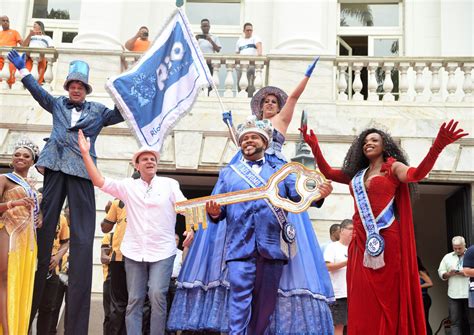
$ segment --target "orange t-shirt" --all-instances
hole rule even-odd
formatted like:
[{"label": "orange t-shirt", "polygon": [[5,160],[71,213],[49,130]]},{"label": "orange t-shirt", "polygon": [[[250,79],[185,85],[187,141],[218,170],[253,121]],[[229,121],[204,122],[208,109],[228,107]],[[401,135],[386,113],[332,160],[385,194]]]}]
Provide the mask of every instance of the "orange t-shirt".
[{"label": "orange t-shirt", "polygon": [[143,52],[147,50],[150,46],[150,41],[148,40],[141,40],[139,37],[135,42],[132,50],[130,51],[137,52]]},{"label": "orange t-shirt", "polygon": [[15,30],[10,29],[5,31],[3,30],[0,31],[0,46],[17,46],[21,41],[21,37],[19,33]]}]

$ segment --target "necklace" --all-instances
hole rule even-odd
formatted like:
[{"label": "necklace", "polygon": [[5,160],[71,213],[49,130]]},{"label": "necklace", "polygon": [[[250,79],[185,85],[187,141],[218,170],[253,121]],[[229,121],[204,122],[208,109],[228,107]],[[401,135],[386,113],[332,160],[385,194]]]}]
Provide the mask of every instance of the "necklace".
[{"label": "necklace", "polygon": [[26,178],[13,171],[13,174],[18,177],[25,181],[26,181]]}]

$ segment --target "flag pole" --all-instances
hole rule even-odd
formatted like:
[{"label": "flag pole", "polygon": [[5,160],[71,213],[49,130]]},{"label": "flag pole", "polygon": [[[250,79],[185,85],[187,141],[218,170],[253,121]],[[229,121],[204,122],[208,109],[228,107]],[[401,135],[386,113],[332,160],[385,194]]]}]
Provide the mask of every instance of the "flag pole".
[{"label": "flag pole", "polygon": [[[216,93],[220,105],[223,113],[227,110],[224,105],[222,100],[219,94],[216,86],[213,79],[212,81],[212,78],[210,83],[213,89]],[[232,126],[228,120],[225,121],[225,122],[229,130],[231,137],[232,140],[237,147],[239,145],[238,144],[234,130]],[[176,0],[176,7],[178,7],[178,8],[183,6],[184,2],[183,0]]]},{"label": "flag pole", "polygon": [[[215,80],[211,80],[211,86],[217,97],[223,113],[227,110],[224,105],[214,81]],[[225,120],[225,122],[229,130],[233,143],[238,147],[238,142],[235,134],[234,129],[230,123],[229,120]]]}]

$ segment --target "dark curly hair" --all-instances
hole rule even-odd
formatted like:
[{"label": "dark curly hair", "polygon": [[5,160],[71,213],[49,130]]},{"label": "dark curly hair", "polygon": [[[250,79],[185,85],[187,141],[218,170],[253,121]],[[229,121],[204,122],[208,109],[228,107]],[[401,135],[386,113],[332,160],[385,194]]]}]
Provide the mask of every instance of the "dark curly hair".
[{"label": "dark curly hair", "polygon": [[342,167],[342,171],[351,178],[355,176],[357,172],[369,166],[369,161],[364,154],[363,149],[365,139],[369,134],[376,133],[380,135],[382,139],[383,149],[383,155],[384,161],[389,157],[393,157],[398,161],[408,165],[406,157],[404,153],[389,134],[379,129],[374,128],[370,128],[363,131],[353,142],[347,153]]}]

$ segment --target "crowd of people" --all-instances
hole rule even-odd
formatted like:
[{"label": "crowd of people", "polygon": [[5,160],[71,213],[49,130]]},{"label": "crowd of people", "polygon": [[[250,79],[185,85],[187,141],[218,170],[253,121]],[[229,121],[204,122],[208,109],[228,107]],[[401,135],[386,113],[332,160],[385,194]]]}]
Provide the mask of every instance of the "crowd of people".
[{"label": "crowd of people", "polygon": [[[54,43],[51,37],[46,34],[44,22],[40,21],[35,21],[32,28],[26,38],[23,40],[19,32],[10,28],[10,22],[8,16],[1,16],[2,29],[0,32],[0,46],[14,47],[18,46],[36,48],[54,48]],[[258,36],[253,34],[253,25],[248,22],[243,25],[243,36],[236,41],[235,52],[237,54],[252,56],[262,56],[262,41]],[[195,37],[201,50],[205,54],[210,54],[219,53],[223,47],[218,36],[210,33],[211,23],[209,19],[205,18],[201,20],[201,34],[197,34]],[[147,26],[142,26],[138,29],[137,33],[125,42],[123,48],[128,51],[142,53],[148,50],[151,45],[149,30]],[[251,97],[254,92],[255,66],[249,65],[246,71],[248,83],[248,96]],[[41,85],[44,81],[44,77],[47,66],[47,61],[42,55],[38,62],[38,81]],[[10,76],[7,82],[10,87],[15,83],[15,74],[16,70],[13,64],[10,64]],[[27,55],[26,66],[30,72],[33,66],[33,60]],[[237,79],[239,83],[242,73],[240,67],[236,67]],[[213,69],[210,58],[207,62],[211,75],[213,74]],[[3,67],[4,59],[0,56],[0,72]],[[210,93],[212,88],[208,88]]]},{"label": "crowd of people", "polygon": [[[14,50],[8,54],[9,61],[18,70],[23,84],[37,102],[52,115],[52,131],[41,153],[31,140],[23,139],[15,145],[12,158],[12,173],[0,175],[0,334],[27,334],[37,314],[37,334],[48,333],[57,323],[57,310],[66,295],[65,333],[87,335],[89,324],[93,246],[96,208],[94,186],[115,198],[108,204],[101,228],[105,234],[101,247],[101,260],[104,265],[104,334],[161,334],[179,331],[227,332],[231,334],[342,334],[346,326],[348,334],[424,334],[431,331],[427,319],[430,300],[426,290],[433,284],[428,273],[417,258],[410,199],[410,184],[422,180],[432,169],[439,155],[446,146],[467,135],[453,120],[442,125],[429,152],[417,167],[409,167],[404,153],[390,135],[379,129],[366,129],[357,136],[348,151],[341,169],[333,169],[325,160],[316,135],[304,125],[300,130],[326,180],[318,188],[320,199],[311,205],[320,208],[333,189],[332,182],[347,184],[354,199],[354,217],[331,230],[332,242],[321,247],[316,238],[308,213],[292,214],[263,199],[223,206],[211,200],[206,203],[206,211],[211,222],[207,230],[185,230],[182,245],[189,251],[177,252],[181,237],[176,235],[176,203],[186,200],[176,180],[157,175],[160,153],[149,147],[142,147],[131,157],[136,173],[130,178],[117,180],[102,175],[96,165],[95,142],[102,128],[125,121],[119,111],[85,99],[91,92],[88,63],[72,61],[63,87],[69,96],[52,97],[30,74],[27,60]],[[295,108],[317,64],[316,57],[290,96],[277,87],[264,87],[253,96],[250,106],[252,115],[235,129],[230,111],[223,116],[240,149],[219,175],[213,194],[241,191],[263,186],[287,161],[281,151]],[[452,239],[454,252],[444,257],[438,271],[441,278],[448,281],[449,310],[454,335],[473,325],[474,286],[468,277],[474,277],[473,247],[467,251],[463,237]],[[25,42],[9,29],[8,18],[2,17],[3,35],[18,43],[48,43],[42,23],[38,21]],[[252,24],[244,24],[245,37],[238,41],[237,53],[262,53],[261,41],[252,35]],[[220,52],[219,39],[209,34],[210,22],[205,19],[200,23],[203,34],[195,36],[202,48]],[[132,51],[149,48],[148,28],[142,27],[125,45]],[[301,197],[295,189],[295,180],[290,175],[279,188],[279,196],[298,202]],[[42,195],[27,181],[28,171],[33,165],[44,174]],[[67,197],[68,207],[64,216],[60,214]]]}]

